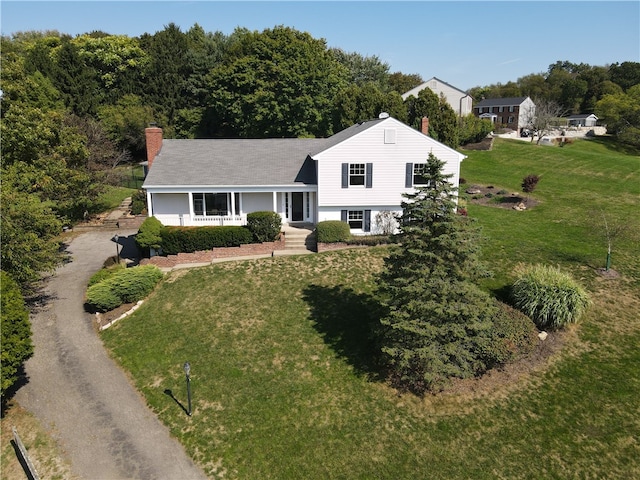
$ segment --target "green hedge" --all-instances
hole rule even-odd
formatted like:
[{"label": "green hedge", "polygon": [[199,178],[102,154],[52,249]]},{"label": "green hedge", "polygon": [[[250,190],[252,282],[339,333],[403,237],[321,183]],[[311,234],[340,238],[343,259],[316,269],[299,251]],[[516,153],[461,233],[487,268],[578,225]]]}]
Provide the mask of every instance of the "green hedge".
[{"label": "green hedge", "polygon": [[281,229],[281,218],[278,213],[270,211],[259,211],[247,214],[247,227],[251,232],[255,241],[260,242],[272,242],[278,239]]},{"label": "green hedge", "polygon": [[351,238],[350,227],[346,222],[336,220],[320,221],[316,226],[317,238],[318,243],[333,243],[346,242]]},{"label": "green hedge", "polygon": [[86,294],[88,306],[97,311],[103,312],[111,310],[125,303],[132,303],[143,299],[150,294],[153,289],[163,275],[162,271],[157,267],[153,265],[147,265],[119,270],[104,280],[89,287]]},{"label": "green hedge", "polygon": [[511,294],[514,306],[532,319],[540,329],[560,329],[570,323],[575,323],[586,309],[590,302],[587,292],[568,274],[561,271],[557,268],[543,265],[521,267],[518,272],[518,277],[513,286]]},{"label": "green hedge", "polygon": [[228,247],[251,243],[253,239],[253,235],[248,228],[240,226],[214,226],[210,227],[163,227],[160,233],[161,237],[161,246],[164,254],[190,253],[197,251],[210,250],[216,247]]}]

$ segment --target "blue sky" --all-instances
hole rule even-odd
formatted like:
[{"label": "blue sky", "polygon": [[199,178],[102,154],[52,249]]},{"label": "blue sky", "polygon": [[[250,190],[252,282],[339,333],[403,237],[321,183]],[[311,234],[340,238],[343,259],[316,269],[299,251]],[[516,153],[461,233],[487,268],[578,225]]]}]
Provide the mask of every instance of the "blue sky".
[{"label": "blue sky", "polygon": [[640,62],[640,5],[639,1],[474,1],[354,1],[311,1],[259,2],[183,1],[12,1],[2,0],[0,4],[1,31],[3,35],[30,30],[57,30],[74,36],[95,30],[131,36],[157,32],[172,21],[185,31],[198,22],[207,32],[220,31],[229,35],[237,26],[259,31],[278,25],[289,26],[326,40],[328,46],[366,55],[375,55],[388,64],[391,72],[418,73],[426,80],[434,76],[461,89],[511,81],[528,74],[546,72],[549,65],[559,60],[601,66],[624,61]]}]

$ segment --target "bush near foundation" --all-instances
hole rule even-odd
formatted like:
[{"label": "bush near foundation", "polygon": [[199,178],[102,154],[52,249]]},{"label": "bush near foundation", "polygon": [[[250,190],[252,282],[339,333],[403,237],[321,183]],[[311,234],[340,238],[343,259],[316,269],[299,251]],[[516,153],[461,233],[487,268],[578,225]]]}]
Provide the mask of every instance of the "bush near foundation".
[{"label": "bush near foundation", "polygon": [[160,250],[162,240],[161,235],[161,231],[163,227],[162,223],[155,217],[147,217],[140,226],[136,238],[136,242],[139,248],[148,256],[150,249]]},{"label": "bush near foundation", "polygon": [[96,311],[103,312],[111,310],[125,303],[132,303],[143,299],[150,294],[163,275],[162,271],[157,267],[153,265],[145,265],[116,271],[115,273],[104,280],[89,287],[86,294],[87,300],[87,305]]},{"label": "bush near foundation", "polygon": [[270,211],[258,211],[247,214],[247,227],[251,232],[255,241],[262,243],[263,242],[272,242],[277,240],[280,234],[282,221],[280,216],[278,213]]},{"label": "bush near foundation", "polygon": [[331,243],[346,242],[351,238],[350,227],[346,222],[336,220],[320,221],[316,226],[317,238],[318,243]]}]

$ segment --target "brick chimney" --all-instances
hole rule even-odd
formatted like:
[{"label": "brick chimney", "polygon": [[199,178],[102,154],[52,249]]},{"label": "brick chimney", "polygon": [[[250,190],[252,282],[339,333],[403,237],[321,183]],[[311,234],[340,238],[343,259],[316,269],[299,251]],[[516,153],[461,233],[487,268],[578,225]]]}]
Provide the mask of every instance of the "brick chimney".
[{"label": "brick chimney", "polygon": [[159,152],[161,150],[163,138],[163,133],[162,129],[158,127],[151,123],[151,126],[145,129],[146,142],[147,156],[147,163],[148,161],[147,171],[149,171],[156,156]]},{"label": "brick chimney", "polygon": [[428,135],[429,125],[429,121],[428,117],[423,117],[421,120],[421,126],[420,130],[423,134]]}]

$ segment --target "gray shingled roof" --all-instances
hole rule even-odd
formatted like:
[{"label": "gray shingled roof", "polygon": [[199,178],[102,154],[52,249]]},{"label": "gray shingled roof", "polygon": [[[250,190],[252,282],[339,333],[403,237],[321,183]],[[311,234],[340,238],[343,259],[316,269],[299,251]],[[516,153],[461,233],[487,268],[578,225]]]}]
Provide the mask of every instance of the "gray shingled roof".
[{"label": "gray shingled roof", "polygon": [[143,186],[184,186],[188,185],[201,186],[258,186],[312,184],[317,183],[314,164],[306,160],[312,150],[316,149],[327,139],[183,139],[177,140],[165,139],[159,154],[155,158]]},{"label": "gray shingled roof", "polygon": [[497,106],[516,106],[521,104],[529,97],[510,97],[508,98],[498,98],[484,99],[475,105],[476,107]]},{"label": "gray shingled roof", "polygon": [[361,132],[384,119],[377,119],[356,124],[326,139],[309,139],[291,138],[267,139],[165,139],[159,153],[154,160],[142,188],[165,186],[278,186],[317,184],[316,169],[311,157]]}]

